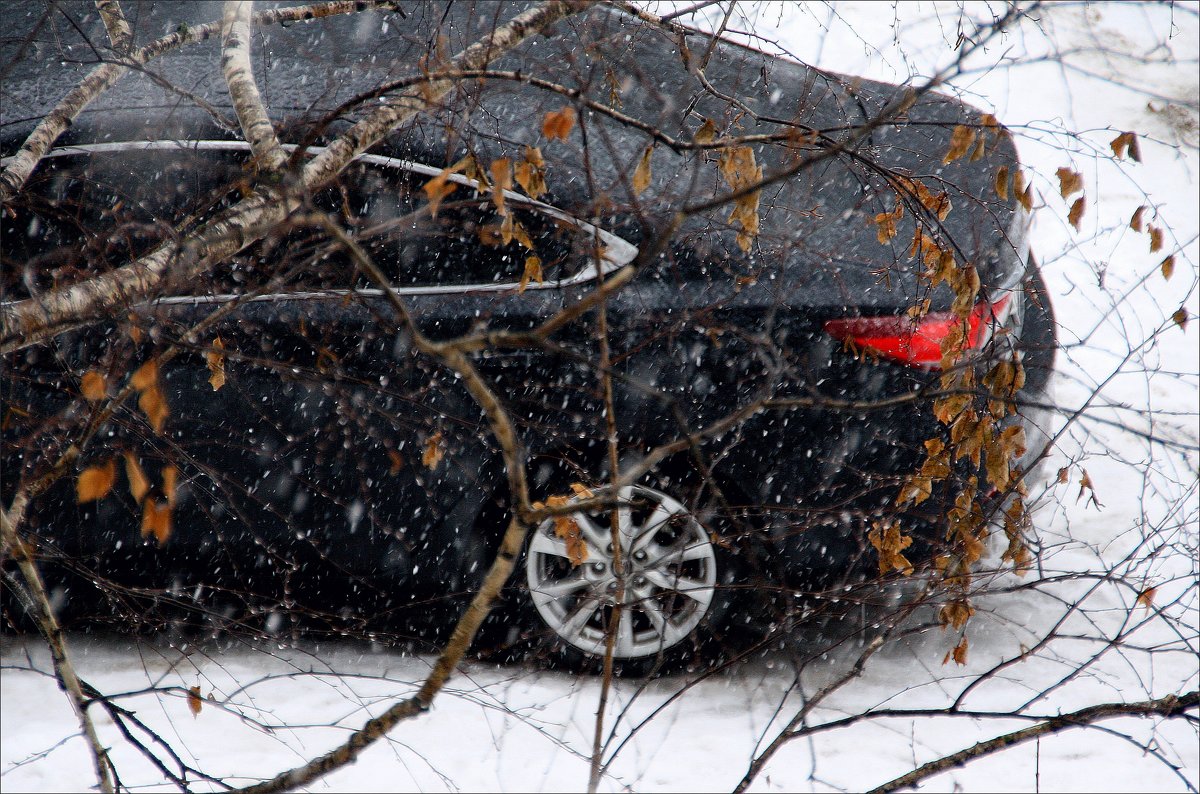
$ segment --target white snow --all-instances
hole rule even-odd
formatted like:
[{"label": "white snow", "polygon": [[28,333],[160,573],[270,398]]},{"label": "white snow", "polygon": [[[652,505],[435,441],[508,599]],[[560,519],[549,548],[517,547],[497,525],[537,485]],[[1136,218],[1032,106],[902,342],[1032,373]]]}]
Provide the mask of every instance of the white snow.
[{"label": "white snow", "polygon": [[[952,87],[974,104],[992,110],[1013,132],[1044,207],[1037,213],[1033,246],[1043,263],[1064,343],[1055,395],[1060,406],[1087,409],[1064,433],[1048,469],[1068,468],[1069,483],[1051,483],[1035,520],[1045,541],[1041,588],[984,597],[968,631],[971,643],[968,665],[940,664],[953,641],[937,630],[882,649],[857,679],[830,697],[810,718],[817,723],[871,708],[942,708],[991,667],[1033,648],[1028,657],[985,678],[963,702],[967,710],[1007,709],[1033,700],[1028,713],[1051,715],[1100,702],[1142,700],[1197,688],[1197,418],[1200,393],[1200,320],[1181,330],[1169,318],[1182,305],[1196,318],[1198,306],[1197,105],[1198,5],[1053,6],[990,47]],[[80,674],[107,694],[174,687],[120,699],[192,764],[233,783],[269,776],[331,748],[368,717],[415,690],[432,660],[359,644],[199,648],[71,636]],[[466,664],[429,713],[402,725],[352,765],[311,786],[316,791],[575,790],[585,788],[600,681],[516,666],[497,667]],[[606,721],[612,733],[602,790],[730,790],[741,779],[756,748],[768,742],[801,701],[789,655],[782,652],[686,689],[687,677],[618,682]],[[1180,720],[1117,719],[1023,745],[932,779],[932,790],[1168,791],[1200,788],[1200,750],[1195,726]],[[965,16],[955,4],[839,3],[752,7],[731,19],[734,29],[753,28],[772,45],[825,68],[896,82],[928,74],[953,58],[955,35],[1004,7],[971,5]],[[1028,723],[909,717],[875,721],[790,743],[763,771],[754,790],[867,790],[927,761]],[[2,639],[0,786],[6,791],[78,791],[95,782],[68,704],[51,678],[48,654],[37,642]],[[110,720],[99,718],[99,732],[111,745],[125,786],[163,790],[162,775],[120,740]],[[1069,228],[1053,172],[1066,164],[1085,174],[1088,209],[1081,232]],[[860,649],[846,648],[805,669],[799,688],[810,695],[846,671]],[[1165,251],[1155,254],[1126,223],[1141,203],[1156,207],[1168,232]],[[1124,129],[1142,133],[1142,164],[1113,163],[1107,143]],[[1138,590],[1088,577],[1112,569],[1141,587],[1158,586],[1153,609],[1134,604]],[[215,698],[193,717],[185,695],[192,685]],[[1061,639],[1036,647],[1048,626],[1067,613]],[[1103,509],[1077,495],[1085,468]],[[1175,276],[1164,281],[1158,262],[1176,252]],[[996,587],[1026,586],[1036,574],[1000,579]],[[1063,64],[1040,59],[1050,49],[1064,53]],[[706,24],[717,24],[723,11],[710,7]],[[1145,432],[1177,446],[1147,442]]]}]

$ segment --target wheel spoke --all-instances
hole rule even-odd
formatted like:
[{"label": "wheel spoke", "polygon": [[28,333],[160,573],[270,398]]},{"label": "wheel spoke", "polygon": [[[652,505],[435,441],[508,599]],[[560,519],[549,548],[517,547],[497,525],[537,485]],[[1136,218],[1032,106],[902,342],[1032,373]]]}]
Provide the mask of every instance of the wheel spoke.
[{"label": "wheel spoke", "polygon": [[684,512],[682,506],[675,502],[659,501],[645,525],[638,529],[634,535],[631,547],[631,551],[635,552],[646,548],[654,538],[659,528],[674,516]]},{"label": "wheel spoke", "polygon": [[582,574],[578,574],[555,582],[547,582],[537,585],[534,590],[553,599],[558,599],[589,585],[589,581]]},{"label": "wheel spoke", "polygon": [[530,542],[530,551],[545,554],[566,558],[569,558],[566,541],[559,537],[539,531],[533,536]]},{"label": "wheel spoke", "polygon": [[667,619],[665,615],[654,597],[650,596],[644,598],[639,602],[638,606],[647,617],[654,627],[660,637],[664,635],[666,630]]},{"label": "wheel spoke", "polygon": [[646,578],[662,589],[680,593],[702,603],[708,603],[711,599],[712,586],[702,581],[687,577],[670,575],[658,570],[644,571]]},{"label": "wheel spoke", "polygon": [[558,633],[565,638],[577,637],[600,605],[599,601],[589,596],[581,598],[573,611],[569,613],[558,629]]},{"label": "wheel spoke", "polygon": [[632,516],[631,501],[634,497],[633,487],[626,486],[620,489],[617,507],[619,533],[623,540],[623,548],[628,549],[636,530],[632,523]]},{"label": "wheel spoke", "polygon": [[662,548],[661,552],[657,554],[651,553],[643,565],[649,568],[657,568],[666,564],[700,560],[712,559],[711,545],[706,541],[699,541],[682,546],[678,544]]},{"label": "wheel spoke", "polygon": [[621,656],[632,656],[635,650],[635,644],[633,628],[633,617],[631,609],[625,607],[620,614],[614,646],[614,654]]},{"label": "wheel spoke", "polygon": [[612,557],[605,551],[611,542],[610,533],[602,529],[587,515],[581,512],[573,516],[589,548],[589,553],[594,553],[599,557],[606,560]]}]

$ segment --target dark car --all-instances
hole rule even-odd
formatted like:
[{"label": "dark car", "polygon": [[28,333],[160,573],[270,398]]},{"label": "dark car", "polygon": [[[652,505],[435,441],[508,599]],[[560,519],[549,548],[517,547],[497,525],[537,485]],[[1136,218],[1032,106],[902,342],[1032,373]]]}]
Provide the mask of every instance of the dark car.
[{"label": "dark car", "polygon": [[[478,344],[471,361],[517,425],[534,500],[591,500],[595,508],[535,527],[486,641],[496,646],[541,643],[579,658],[600,655],[618,592],[624,609],[613,651],[619,661],[686,655],[736,622],[767,624],[782,592],[820,599],[879,585],[881,531],[899,525],[918,569],[947,548],[948,516],[966,489],[997,511],[1015,486],[991,488],[976,451],[925,483],[928,498],[900,499],[950,429],[936,416],[943,387],[985,405],[988,374],[1020,361],[1024,382],[1013,414],[999,410],[996,427],[1023,427],[1026,441],[1012,466],[1028,471],[1044,447],[1036,428],[1056,345],[1052,312],[1029,248],[1014,145],[993,119],[950,97],[845,77],[718,40],[698,69],[708,36],[668,30],[601,5],[561,21],[488,65],[500,76],[465,80],[439,107],[398,129],[305,200],[307,206],[199,279],[168,279],[154,295],[34,339],[4,339],[3,499],[45,474],[72,443],[83,451],[67,475],[33,502],[23,523],[65,614],[106,612],[152,626],[181,614],[217,625],[363,632],[418,627],[434,639],[480,583],[505,527],[511,504],[504,463],[486,416],[456,374],[419,350],[390,297],[318,220],[333,217],[364,247],[424,334],[435,341],[483,331],[529,332],[633,265],[637,275],[605,300],[534,344]],[[3,212],[4,311],[28,305],[190,232],[264,185],[229,107],[218,35],[135,69],[81,112]],[[346,16],[254,28],[254,73],[295,172],[387,95],[371,94],[381,84],[422,74],[514,15],[519,7],[461,3],[387,5]],[[110,49],[92,5],[64,3],[47,12],[24,5],[7,8],[1,141],[6,167],[34,126]],[[220,3],[127,3],[138,43],[222,17]],[[979,276],[966,311],[922,246],[927,242]],[[796,166],[760,191],[753,221],[710,199]],[[491,187],[499,160],[543,173],[546,190]],[[610,494],[609,404],[622,472],[656,455],[639,481]],[[943,339],[963,332],[965,356],[943,372]],[[611,509],[624,542],[621,571],[613,570]],[[457,185],[433,211],[429,184]],[[117,485],[86,494],[82,472]],[[100,414],[122,388],[131,395],[109,415]],[[965,129],[976,145],[954,158]]]}]

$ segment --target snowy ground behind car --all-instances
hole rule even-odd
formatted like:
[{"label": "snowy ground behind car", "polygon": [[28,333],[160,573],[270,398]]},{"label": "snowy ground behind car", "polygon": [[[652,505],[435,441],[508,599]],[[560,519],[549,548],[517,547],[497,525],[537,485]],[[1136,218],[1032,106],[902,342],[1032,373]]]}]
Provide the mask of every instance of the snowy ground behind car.
[{"label": "snowy ground behind car", "polygon": [[[1024,660],[984,677],[963,702],[967,710],[1005,710],[1033,701],[1030,712],[1051,715],[1099,702],[1138,701],[1197,688],[1198,401],[1200,396],[1197,167],[1199,5],[1055,6],[993,44],[952,87],[1011,126],[1039,196],[1032,245],[1042,261],[1064,344],[1054,395],[1065,411],[1036,520],[1043,547],[1040,572],[999,579],[995,589],[1021,588],[984,598],[971,626],[968,664],[941,664],[952,638],[937,629],[888,646],[870,660],[861,677],[832,695],[811,717],[816,723],[879,708],[943,708],[994,665],[1029,651]],[[432,660],[362,643],[197,647],[72,635],[69,639],[82,677],[135,712],[190,763],[234,783],[265,777],[322,753],[419,684]],[[475,663],[465,665],[429,713],[402,725],[352,765],[311,786],[314,791],[573,790],[585,788],[600,681],[589,677]],[[797,675],[787,652],[770,655],[690,686],[687,677],[617,682],[608,716],[610,766],[601,790],[730,790],[801,700],[845,673],[861,649],[849,646]],[[1200,748],[1194,724],[1124,717],[1032,742],[933,778],[935,790],[1166,791],[1200,788]],[[821,67],[897,83],[952,61],[961,12],[952,4],[841,3],[750,7],[730,19],[733,30],[757,29],[761,46],[783,50]],[[1028,723],[1017,721],[917,717],[871,721],[790,744],[757,779],[756,790],[816,791],[869,789],[927,761]],[[68,702],[54,685],[48,653],[35,640],[4,637],[2,643],[0,786],[6,791],[77,791],[95,781]],[[100,735],[112,745],[123,784],[135,789],[163,778],[123,743],[111,722],[97,713]],[[1054,172],[1061,165],[1084,174],[1088,207],[1079,233],[1069,227]],[[1143,204],[1158,208],[1167,233],[1164,251],[1150,254],[1146,237],[1127,228],[1134,209]],[[1112,163],[1108,142],[1124,129],[1141,133],[1142,164]],[[212,698],[193,716],[185,693],[193,685]],[[1170,317],[1182,305],[1194,320],[1182,330]],[[1175,274],[1165,280],[1158,263],[1175,252]],[[1037,644],[1060,618],[1059,640]],[[1158,587],[1150,605],[1135,602],[1148,587]],[[1085,470],[1100,506],[1080,486]],[[719,9],[709,8],[707,25],[720,21]],[[988,20],[988,6],[968,10]],[[1087,576],[1110,570],[1110,581]],[[1052,476],[1066,467],[1065,484]]]}]

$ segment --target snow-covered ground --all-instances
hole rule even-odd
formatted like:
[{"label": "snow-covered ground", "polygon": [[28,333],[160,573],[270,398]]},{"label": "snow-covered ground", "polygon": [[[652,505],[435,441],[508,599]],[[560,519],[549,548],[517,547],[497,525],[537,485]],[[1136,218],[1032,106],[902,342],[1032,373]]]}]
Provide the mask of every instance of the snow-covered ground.
[{"label": "snow-covered ground", "polygon": [[[971,627],[969,664],[941,666],[948,639],[938,630],[882,649],[857,679],[831,696],[810,718],[816,723],[874,708],[943,708],[978,679],[962,707],[982,711],[1032,704],[1028,713],[1052,715],[1100,702],[1143,700],[1197,688],[1198,402],[1200,396],[1200,320],[1180,329],[1170,317],[1182,305],[1196,319],[1198,306],[1197,69],[1200,6],[1053,6],[988,48],[949,89],[992,111],[1013,130],[1040,197],[1034,236],[1058,317],[1063,345],[1055,397],[1062,407],[1087,409],[1064,430],[1048,469],[1068,468],[1066,484],[1051,483],[1036,520],[1045,545],[1040,573],[1000,580],[998,586],[1044,585],[984,599]],[[174,690],[120,700],[196,766],[235,783],[239,774],[266,777],[325,751],[421,681],[431,661],[367,645],[321,643],[299,647],[184,648],[78,636],[70,638],[82,676],[108,694],[174,686]],[[515,666],[498,667],[467,664],[429,714],[403,725],[349,767],[312,786],[315,791],[566,790],[585,788],[600,681]],[[742,778],[755,751],[772,738],[803,698],[844,673],[858,651],[853,648],[797,673],[782,653],[686,688],[687,678],[618,682],[606,721],[611,732],[603,790],[729,790]],[[1200,788],[1200,745],[1195,727],[1181,721],[1116,719],[1023,745],[932,779],[935,790],[1162,791]],[[895,82],[918,79],[954,58],[955,37],[972,29],[956,4],[840,3],[746,7],[730,20],[733,30],[756,30],[760,43],[830,69]],[[790,743],[757,778],[756,790],[861,790],[883,783],[915,766],[1027,723],[914,717],[874,721]],[[49,656],[37,643],[3,639],[1,789],[74,792],[95,781],[70,708],[48,674]],[[161,781],[163,776],[123,744],[110,721],[98,724],[130,788]],[[1079,233],[1069,226],[1054,173],[1062,165],[1084,173],[1089,206]],[[1129,217],[1142,204],[1155,208],[1167,233],[1164,251],[1149,253],[1147,236],[1128,229]],[[1140,132],[1143,163],[1113,163],[1107,143],[1124,129]],[[185,693],[193,685],[214,697],[193,717]],[[1087,576],[1110,570],[1135,584],[1129,588]],[[1036,644],[1053,623],[1073,608],[1052,643]],[[1078,495],[1085,469],[1101,506]],[[1158,265],[1167,253],[1176,253],[1174,275],[1167,281]],[[1158,587],[1151,607],[1135,604],[1139,589]],[[711,7],[695,25],[716,24],[723,12]],[[979,676],[1030,648],[1024,661]],[[991,9],[978,4],[968,14],[990,20]]]}]

